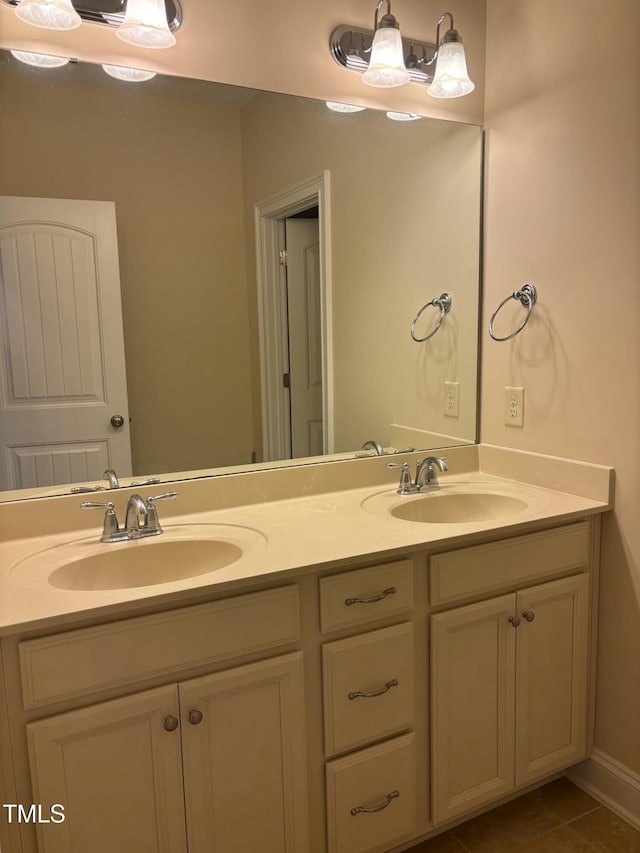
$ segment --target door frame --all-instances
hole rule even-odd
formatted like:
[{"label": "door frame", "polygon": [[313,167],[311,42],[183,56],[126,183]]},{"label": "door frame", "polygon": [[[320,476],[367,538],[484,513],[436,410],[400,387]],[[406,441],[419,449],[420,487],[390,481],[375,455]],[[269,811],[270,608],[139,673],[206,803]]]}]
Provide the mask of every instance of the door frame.
[{"label": "door frame", "polygon": [[283,386],[282,376],[288,363],[288,338],[286,294],[284,285],[285,271],[280,260],[280,251],[284,243],[284,220],[289,217],[313,206],[318,205],[321,303],[321,335],[323,438],[323,453],[332,453],[334,445],[333,401],[333,356],[331,343],[332,327],[332,304],[330,209],[330,172],[326,170],[319,174],[277,193],[254,205],[254,225],[256,244],[257,287],[263,454],[265,462],[291,458],[290,441],[290,421],[288,391]]}]

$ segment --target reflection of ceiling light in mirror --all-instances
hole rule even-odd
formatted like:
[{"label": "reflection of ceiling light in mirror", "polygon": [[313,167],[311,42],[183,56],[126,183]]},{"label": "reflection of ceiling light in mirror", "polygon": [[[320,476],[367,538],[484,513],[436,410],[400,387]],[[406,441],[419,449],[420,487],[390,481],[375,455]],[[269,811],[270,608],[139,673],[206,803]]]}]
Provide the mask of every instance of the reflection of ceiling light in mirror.
[{"label": "reflection of ceiling light in mirror", "polygon": [[326,106],[331,110],[335,112],[342,113],[354,113],[362,111],[366,109],[366,107],[359,106],[336,102],[331,101],[327,101]]},{"label": "reflection of ceiling light in mirror", "polygon": [[73,7],[71,0],[21,0],[15,11],[16,16],[24,22],[42,28],[56,30],[68,30],[75,29],[80,26],[82,22],[80,17]]},{"label": "reflection of ceiling light in mirror", "polygon": [[404,121],[402,122],[418,120],[423,117],[419,115],[414,113],[405,113],[401,112],[387,111],[386,116],[390,119],[396,121]]},{"label": "reflection of ceiling light in mirror", "polygon": [[115,78],[127,82],[143,82],[151,79],[156,76],[156,72],[145,71],[128,67],[103,64],[102,67],[105,72]]},{"label": "reflection of ceiling light in mirror", "polygon": [[53,68],[60,67],[68,63],[69,59],[65,57],[51,55],[17,50],[10,50],[10,53],[18,60],[29,65],[42,68]]},{"label": "reflection of ceiling light in mirror", "polygon": [[175,45],[176,41],[168,26],[166,9],[164,0],[128,0],[124,21],[116,31],[116,35],[122,40],[128,43],[147,48],[167,48]]}]

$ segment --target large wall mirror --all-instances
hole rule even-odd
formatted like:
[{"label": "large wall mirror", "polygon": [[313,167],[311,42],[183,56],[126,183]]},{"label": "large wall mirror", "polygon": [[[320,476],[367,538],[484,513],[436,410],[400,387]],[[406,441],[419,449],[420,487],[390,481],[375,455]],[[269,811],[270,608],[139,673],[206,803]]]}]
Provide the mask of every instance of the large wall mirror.
[{"label": "large wall mirror", "polygon": [[[122,466],[118,474],[166,480],[270,463],[298,464],[321,458],[357,457],[366,441],[376,442],[387,451],[444,447],[476,441],[482,138],[480,127],[433,119],[391,120],[383,110],[335,113],[324,102],[180,78],[159,77],[135,85],[110,78],[97,66],[77,62],[54,70],[33,69],[4,52],[0,56],[1,411],[2,496],[15,500],[17,488],[40,489],[42,494],[67,493],[72,482],[104,484],[103,469]],[[122,332],[103,291],[113,278],[122,312]],[[114,381],[103,362],[112,349],[123,379]],[[108,219],[106,243],[96,243],[94,220]],[[429,304],[410,331],[420,308],[448,293],[451,307]],[[126,382],[123,403],[110,396]],[[124,457],[114,449],[116,441],[126,445]],[[87,220],[81,203],[94,204]],[[61,227],[67,207],[70,232]]]}]

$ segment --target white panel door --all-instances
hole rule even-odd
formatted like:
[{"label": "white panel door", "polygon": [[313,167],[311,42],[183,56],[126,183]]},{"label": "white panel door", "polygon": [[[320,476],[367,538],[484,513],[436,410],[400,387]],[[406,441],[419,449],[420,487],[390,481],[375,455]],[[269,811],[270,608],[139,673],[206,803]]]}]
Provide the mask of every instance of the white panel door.
[{"label": "white panel door", "polygon": [[[15,489],[100,479],[106,467],[114,467],[122,475],[131,474],[131,461],[115,213],[115,203],[72,200],[0,197],[0,338],[2,345],[0,372],[0,489]],[[122,416],[122,427],[113,426],[110,418]]]},{"label": "white panel door", "polygon": [[319,228],[317,219],[287,219],[286,224],[288,324],[289,328],[289,358],[292,458],[321,455],[323,450],[321,306],[319,248]]}]

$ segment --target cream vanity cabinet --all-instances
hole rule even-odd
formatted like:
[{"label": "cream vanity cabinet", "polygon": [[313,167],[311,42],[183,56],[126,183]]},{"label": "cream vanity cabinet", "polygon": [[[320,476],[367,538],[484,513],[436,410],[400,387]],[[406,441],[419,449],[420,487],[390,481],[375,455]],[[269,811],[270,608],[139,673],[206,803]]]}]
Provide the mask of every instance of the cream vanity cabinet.
[{"label": "cream vanity cabinet", "polygon": [[[416,780],[418,753],[415,734],[415,643],[414,618],[414,560],[406,559],[321,578],[320,583],[321,628],[324,633],[345,629],[359,632],[345,638],[324,643],[322,647],[327,837],[327,853],[364,853],[388,850],[417,835],[417,803]],[[391,618],[398,620],[396,624],[369,631],[371,621]]]},{"label": "cream vanity cabinet", "polygon": [[[25,726],[34,802],[65,804],[65,822],[38,827],[38,853],[187,853],[235,853],[239,850],[297,853],[307,849],[306,770],[302,652],[296,651],[168,684],[32,721]],[[198,663],[207,658],[218,660],[292,642],[298,635],[297,587],[290,586],[278,589],[23,642],[20,648],[24,691],[28,704],[42,704],[53,697],[111,683]],[[60,681],[49,675],[51,665],[61,676]]]},{"label": "cream vanity cabinet", "polygon": [[445,587],[445,597],[476,595],[510,578],[516,584],[520,578],[543,580],[545,576],[577,570],[581,572],[434,614],[431,619],[432,796],[434,825],[439,825],[548,776],[587,757],[588,688],[587,679],[590,630],[589,524],[582,523],[432,557],[432,588],[437,602]]},{"label": "cream vanity cabinet", "polygon": [[596,517],[517,535],[465,540],[465,547],[426,547],[390,560],[294,573],[285,586],[47,635],[27,634],[2,640],[8,712],[0,720],[11,731],[16,802],[65,805],[65,823],[8,828],[9,853],[245,853],[387,853],[554,775],[587,755],[591,699],[592,615],[599,524]]}]

